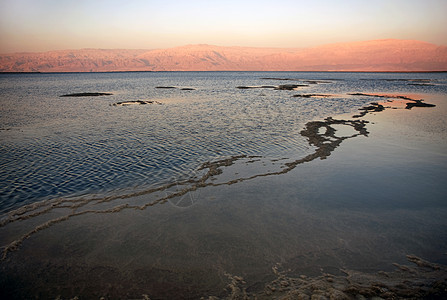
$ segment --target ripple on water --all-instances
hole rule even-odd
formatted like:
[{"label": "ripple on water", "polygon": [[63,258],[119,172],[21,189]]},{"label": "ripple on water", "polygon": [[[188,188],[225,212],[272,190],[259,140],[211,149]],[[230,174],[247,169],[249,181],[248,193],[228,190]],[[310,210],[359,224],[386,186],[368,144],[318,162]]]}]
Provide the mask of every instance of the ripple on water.
[{"label": "ripple on water", "polygon": [[[258,155],[271,158],[304,156],[312,150],[300,133],[305,123],[311,120],[353,111],[372,100],[346,95],[351,92],[366,91],[372,86],[387,92],[386,87],[405,89],[435,89],[443,86],[425,87],[407,86],[406,82],[358,80],[362,76],[369,78],[370,74],[332,74],[342,78],[329,81],[325,73],[275,74],[240,73],[190,74],[142,74],[101,74],[94,80],[87,74],[63,74],[7,77],[1,81],[0,97],[2,101],[0,127],[10,129],[0,131],[0,211],[6,211],[19,205],[53,197],[73,195],[99,191],[111,191],[128,187],[147,186],[166,181],[179,174],[185,174],[199,167],[202,163],[218,157],[230,157],[236,155]],[[278,81],[259,78],[283,78],[289,76],[297,79],[297,84],[312,80],[326,81],[301,88],[303,94],[331,94],[336,96],[323,98],[306,98],[292,97],[298,92],[267,89],[257,89],[239,90],[236,86],[249,86],[278,85]],[[73,92],[81,92],[92,89],[114,93],[106,97],[60,98],[57,96]],[[134,107],[116,107],[109,105],[120,101],[155,100],[165,105],[146,105]],[[179,89],[156,89],[155,86],[176,86],[195,87],[195,91],[183,92]],[[75,81],[78,88],[72,88]]]}]

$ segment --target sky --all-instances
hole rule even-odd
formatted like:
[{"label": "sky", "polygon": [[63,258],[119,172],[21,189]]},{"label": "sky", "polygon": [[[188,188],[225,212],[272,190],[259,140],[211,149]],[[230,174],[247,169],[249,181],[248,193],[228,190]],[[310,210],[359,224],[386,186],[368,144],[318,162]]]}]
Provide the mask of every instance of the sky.
[{"label": "sky", "polygon": [[300,48],[340,42],[348,42],[390,38],[419,40],[441,45],[447,45],[447,0],[314,0],[310,1],[292,0],[224,0],[220,1],[206,0],[145,0],[0,0],[0,53],[21,52],[37,52],[53,50],[91,48],[116,49],[147,49],[166,48],[191,44],[208,44],[224,46],[275,47],[284,48]]}]

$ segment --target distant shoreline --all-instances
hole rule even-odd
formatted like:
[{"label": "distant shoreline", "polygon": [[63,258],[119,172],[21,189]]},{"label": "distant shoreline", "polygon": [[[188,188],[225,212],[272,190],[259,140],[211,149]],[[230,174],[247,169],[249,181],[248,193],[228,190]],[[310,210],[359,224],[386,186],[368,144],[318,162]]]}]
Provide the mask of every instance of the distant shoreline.
[{"label": "distant shoreline", "polygon": [[195,44],[162,49],[147,50],[117,49],[94,49],[90,48],[41,52],[35,52],[0,54],[0,72],[99,72],[132,71],[274,71],[349,72],[402,72],[447,71],[447,46],[412,40],[383,39],[357,42],[329,44],[308,48],[277,48],[222,46],[202,44]]},{"label": "distant shoreline", "polygon": [[212,70],[214,71],[183,71],[179,70],[165,71],[150,71],[152,70],[144,71],[95,71],[91,72],[81,71],[54,72],[43,72],[39,71],[33,72],[1,72],[0,70],[0,75],[4,75],[29,74],[87,74],[94,73],[98,74],[103,73],[167,73],[171,72],[182,73],[194,73],[198,72],[207,73],[220,73],[225,72],[242,73],[246,72],[259,73],[267,73],[271,72],[284,73],[408,73],[412,74],[417,73],[447,73],[447,70],[443,71],[273,71],[252,71],[248,70],[244,71],[236,70],[232,71],[226,70],[218,71]]}]

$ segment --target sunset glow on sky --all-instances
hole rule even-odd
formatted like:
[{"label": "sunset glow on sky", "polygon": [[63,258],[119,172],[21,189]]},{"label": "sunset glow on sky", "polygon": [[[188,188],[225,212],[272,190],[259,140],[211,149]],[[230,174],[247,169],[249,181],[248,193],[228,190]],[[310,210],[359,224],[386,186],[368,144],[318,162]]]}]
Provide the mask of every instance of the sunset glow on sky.
[{"label": "sunset glow on sky", "polygon": [[273,1],[265,0],[228,0],[224,1],[198,0],[181,1],[177,0],[150,1],[136,0],[0,0],[0,53],[27,51],[44,51],[62,49],[103,48],[151,49],[201,43],[232,46],[277,47],[306,47],[338,42],[346,42],[389,38],[422,40],[440,45],[447,45],[447,0],[350,0],[336,1],[322,0],[312,1],[278,0]]}]

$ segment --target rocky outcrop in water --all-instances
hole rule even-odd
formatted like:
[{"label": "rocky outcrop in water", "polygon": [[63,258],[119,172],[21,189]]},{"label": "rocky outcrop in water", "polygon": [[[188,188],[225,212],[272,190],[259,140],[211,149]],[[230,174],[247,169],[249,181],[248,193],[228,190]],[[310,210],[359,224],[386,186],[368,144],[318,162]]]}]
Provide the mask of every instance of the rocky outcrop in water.
[{"label": "rocky outcrop in water", "polygon": [[435,107],[436,105],[423,102],[421,101],[423,100],[411,100],[414,102],[410,102],[406,103],[406,109],[410,109],[414,107]]},{"label": "rocky outcrop in water", "polygon": [[[358,93],[351,93],[348,95],[359,96],[376,97],[380,98],[399,99],[409,101],[405,103],[405,109],[411,109],[414,107],[435,107],[436,105],[423,102],[423,99],[414,99],[407,96],[399,95],[376,94]],[[352,116],[357,118],[364,116],[368,112],[379,112],[385,109],[381,104],[375,103],[371,103],[371,105],[367,107],[362,108],[358,109],[364,111],[358,115]]]},{"label": "rocky outcrop in water", "polygon": [[276,90],[293,90],[299,87],[306,87],[309,85],[301,84],[286,84],[284,85],[280,85],[274,88]]},{"label": "rocky outcrop in water", "polygon": [[158,86],[154,88],[159,89],[179,89],[185,91],[192,91],[196,90],[194,88],[186,87],[182,88],[178,88],[173,86]]},{"label": "rocky outcrop in water", "polygon": [[114,106],[121,106],[138,105],[155,104],[161,105],[162,103],[157,101],[153,101],[149,100],[149,101],[136,100],[134,101],[130,101],[118,102],[111,105]]},{"label": "rocky outcrop in water", "polygon": [[94,92],[86,92],[84,93],[79,93],[67,94],[59,96],[60,97],[91,97],[102,96],[106,96],[113,95],[112,93]]},{"label": "rocky outcrop in water", "polygon": [[293,97],[304,98],[326,98],[331,97],[334,95],[326,94],[295,94],[297,95],[293,95]]}]

